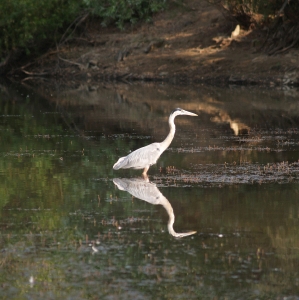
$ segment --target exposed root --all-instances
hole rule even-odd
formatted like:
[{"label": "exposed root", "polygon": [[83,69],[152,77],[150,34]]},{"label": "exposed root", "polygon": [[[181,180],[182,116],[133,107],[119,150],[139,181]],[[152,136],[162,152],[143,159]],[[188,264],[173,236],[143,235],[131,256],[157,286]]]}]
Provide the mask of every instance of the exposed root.
[{"label": "exposed root", "polygon": [[276,27],[272,29],[270,35],[270,39],[266,45],[265,44],[264,49],[269,55],[273,55],[277,54],[282,53],[298,45],[299,39],[299,24],[294,24],[290,22],[286,23],[286,24],[281,20],[281,21],[276,23]]},{"label": "exposed root", "polygon": [[273,24],[269,31],[265,42],[262,48],[262,50],[266,51],[269,55],[273,55],[282,53],[287,51],[299,45],[299,26],[298,22],[299,6],[298,2],[293,0],[286,0],[283,4],[281,8],[278,12]]}]

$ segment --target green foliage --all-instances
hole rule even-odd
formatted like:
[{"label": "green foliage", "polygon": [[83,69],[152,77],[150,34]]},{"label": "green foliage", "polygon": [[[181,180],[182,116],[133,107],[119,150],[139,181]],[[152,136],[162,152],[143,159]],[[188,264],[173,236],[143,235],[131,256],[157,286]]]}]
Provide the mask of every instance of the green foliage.
[{"label": "green foliage", "polygon": [[79,2],[72,0],[53,0],[49,1],[43,0],[39,1],[29,0],[9,0],[9,1],[0,1],[0,58],[4,57],[12,50],[21,48],[26,49],[27,53],[34,47],[37,40],[40,44],[47,40],[48,41],[54,41],[60,29],[73,20],[78,13],[80,6]]},{"label": "green foliage", "polygon": [[117,26],[121,29],[123,29],[125,22],[129,22],[134,25],[138,20],[141,20],[149,22],[153,13],[163,10],[166,6],[166,0],[149,0],[151,1],[143,0],[112,0],[108,1],[92,0],[84,0],[85,4],[92,9],[92,13],[97,16],[101,17],[103,20],[102,25],[105,26],[110,23],[115,22]]},{"label": "green foliage", "polygon": [[139,20],[150,21],[151,15],[156,12],[165,8],[166,0],[153,0],[149,1],[143,0],[112,0],[108,1],[100,0],[42,0],[38,1],[34,0],[8,0],[6,1],[0,1],[0,62],[6,58],[8,54],[17,49],[23,49],[28,54],[34,50],[38,50],[45,42],[47,46],[55,41],[59,41],[64,31],[82,12],[89,12],[103,20],[102,25],[104,26],[111,23],[115,23],[120,28],[124,27],[125,21],[134,24]]}]

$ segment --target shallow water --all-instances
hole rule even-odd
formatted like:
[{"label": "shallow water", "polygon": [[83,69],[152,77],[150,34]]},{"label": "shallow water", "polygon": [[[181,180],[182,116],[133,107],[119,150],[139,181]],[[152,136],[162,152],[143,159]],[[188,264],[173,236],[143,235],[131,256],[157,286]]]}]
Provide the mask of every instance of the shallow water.
[{"label": "shallow water", "polygon": [[[1,229],[0,252],[1,283],[0,298],[5,299],[269,299],[297,299],[299,295],[299,205],[298,201],[299,191],[299,104],[297,90],[267,90],[231,87],[178,87],[154,84],[111,85],[106,84],[66,87],[44,82],[36,84],[1,85],[0,102],[0,187]],[[139,170],[111,170],[118,158],[137,148],[163,139],[168,131],[167,119],[169,114],[176,106],[198,113],[199,117],[180,116],[176,118],[177,132],[172,145],[149,171],[150,182],[142,181]]]}]

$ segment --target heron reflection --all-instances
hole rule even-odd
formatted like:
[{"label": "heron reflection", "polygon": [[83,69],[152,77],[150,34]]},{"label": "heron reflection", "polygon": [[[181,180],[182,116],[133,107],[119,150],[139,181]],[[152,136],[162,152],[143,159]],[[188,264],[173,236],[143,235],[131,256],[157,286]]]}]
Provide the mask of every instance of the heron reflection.
[{"label": "heron reflection", "polygon": [[196,231],[192,231],[184,233],[178,233],[174,231],[173,226],[175,219],[174,211],[170,203],[167,199],[159,190],[155,184],[141,178],[130,178],[132,179],[124,178],[116,178],[112,180],[119,190],[126,191],[135,197],[142,200],[154,205],[162,205],[167,212],[169,217],[168,226],[168,230],[171,235],[175,237],[180,238],[191,235],[196,233]]}]

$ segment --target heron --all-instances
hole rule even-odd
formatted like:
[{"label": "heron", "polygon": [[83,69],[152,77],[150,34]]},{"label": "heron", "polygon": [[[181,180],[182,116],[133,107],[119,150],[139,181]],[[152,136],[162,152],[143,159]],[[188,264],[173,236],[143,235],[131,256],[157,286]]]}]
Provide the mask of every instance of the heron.
[{"label": "heron", "polygon": [[172,206],[168,200],[160,191],[157,186],[153,183],[141,178],[114,178],[113,181],[118,188],[120,190],[129,192],[132,196],[145,201],[151,204],[156,205],[162,205],[165,209],[169,217],[168,223],[167,225],[169,234],[177,238],[180,238],[195,234],[197,231],[191,231],[183,233],[178,233],[174,230],[173,226],[175,221],[175,217],[174,212]]},{"label": "heron", "polygon": [[155,164],[163,152],[168,148],[172,141],[174,137],[175,133],[175,129],[176,129],[174,121],[175,117],[181,115],[198,116],[197,114],[184,110],[180,108],[176,108],[176,109],[172,111],[169,117],[168,124],[169,122],[170,131],[165,140],[160,143],[153,143],[144,147],[138,149],[132,152],[128,155],[124,157],[119,158],[117,162],[113,166],[114,170],[131,168],[136,169],[143,169],[142,177],[147,178],[147,172],[152,165]]}]

